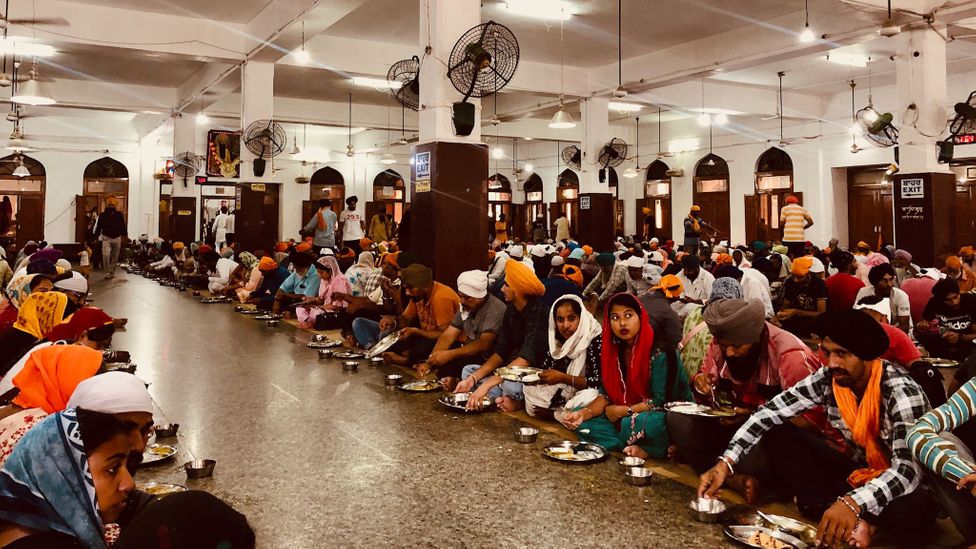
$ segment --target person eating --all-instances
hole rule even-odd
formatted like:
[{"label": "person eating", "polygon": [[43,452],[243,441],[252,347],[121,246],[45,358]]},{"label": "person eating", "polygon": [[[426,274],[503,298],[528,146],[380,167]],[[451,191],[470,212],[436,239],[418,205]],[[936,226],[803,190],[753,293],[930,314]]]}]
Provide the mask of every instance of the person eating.
[{"label": "person eating", "polygon": [[911,307],[908,294],[895,286],[896,282],[896,274],[894,268],[888,263],[883,263],[871,268],[868,275],[871,285],[861,288],[856,295],[855,299],[856,303],[868,296],[876,296],[888,299],[891,310],[889,316],[891,324],[899,328],[907,334],[910,330],[912,325],[911,314]]},{"label": "person eating", "polygon": [[785,329],[801,338],[810,338],[817,316],[826,311],[827,303],[827,296],[825,282],[811,275],[812,257],[806,256],[795,259],[792,263],[791,268],[792,276],[784,282],[783,293],[783,305],[775,317],[778,323]]},{"label": "person eating", "polygon": [[595,260],[599,267],[599,272],[590,282],[583,291],[583,295],[587,302],[591,312],[598,310],[603,307],[609,298],[626,288],[626,281],[629,277],[627,266],[616,262],[616,257],[610,253],[599,253]]},{"label": "person eating", "polygon": [[[904,369],[879,359],[890,344],[882,327],[865,312],[852,310],[826,313],[817,320],[816,328],[828,364],[760,407],[736,432],[727,450],[720,456],[717,464],[700,476],[699,497],[713,498],[730,477],[734,477],[741,460],[762,441],[775,482],[794,497],[801,514],[819,520],[817,544],[833,545],[841,543],[867,548],[877,527],[884,529],[903,542],[918,546],[935,520],[935,508],[926,491],[919,489],[922,474],[906,443],[907,431],[930,407],[923,391]],[[793,425],[790,420],[818,406],[823,406],[831,424],[840,432],[850,449],[845,453],[821,438]]]},{"label": "person eating", "polygon": [[715,278],[711,273],[701,268],[701,262],[698,256],[693,254],[687,254],[681,258],[681,270],[677,275],[683,287],[683,292],[679,299],[680,305],[676,312],[683,323],[694,308],[704,305],[711,293]]},{"label": "person eating", "polygon": [[256,290],[249,294],[246,302],[254,304],[260,309],[267,310],[272,309],[278,291],[283,283],[290,275],[287,270],[279,266],[277,262],[270,257],[265,256],[258,262],[258,269],[261,273],[262,277],[261,283]]},{"label": "person eating", "polygon": [[960,288],[960,292],[965,294],[973,291],[976,287],[976,274],[968,267],[964,265],[960,257],[956,256],[950,256],[945,261],[945,266],[942,270],[946,278],[955,280]]},{"label": "person eating", "polygon": [[951,278],[946,278],[938,281],[932,288],[932,296],[922,313],[922,320],[917,324],[915,332],[916,338],[928,352],[930,356],[963,362],[973,353],[973,343],[976,338],[976,295],[962,292],[957,281]]},{"label": "person eating", "polygon": [[306,298],[314,298],[319,291],[320,283],[316,270],[311,268],[312,264],[312,257],[306,252],[296,252],[291,257],[294,270],[281,284],[275,294],[272,313],[277,315],[280,311],[292,309]]},{"label": "person eating", "polygon": [[889,362],[900,365],[907,369],[917,361],[921,359],[921,354],[909,336],[899,328],[891,325],[890,320],[891,309],[888,298],[884,298],[874,295],[861,298],[855,305],[853,309],[862,310],[867,313],[880,324],[888,336],[890,342],[888,349],[880,358]]},{"label": "person eating", "polygon": [[[339,268],[338,262],[333,255],[323,255],[314,264],[320,284],[316,297],[305,298],[296,308],[296,316],[300,328],[326,330],[337,329],[349,324],[339,316],[347,306],[347,302],[337,297],[349,293],[349,285]],[[331,320],[325,320],[326,313],[334,313],[335,317]]]}]

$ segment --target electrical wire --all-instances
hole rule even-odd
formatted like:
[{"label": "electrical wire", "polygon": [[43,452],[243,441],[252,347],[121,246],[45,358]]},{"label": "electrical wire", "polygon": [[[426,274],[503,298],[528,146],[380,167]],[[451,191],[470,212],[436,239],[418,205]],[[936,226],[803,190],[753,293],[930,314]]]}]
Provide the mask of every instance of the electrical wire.
[{"label": "electrical wire", "polygon": [[152,42],[132,42],[101,40],[92,39],[88,38],[64,33],[60,33],[43,28],[27,25],[28,28],[62,38],[66,38],[94,45],[113,46],[159,46],[188,45],[197,44],[228,52],[237,54],[243,57],[246,53],[201,40],[188,40],[174,41]]}]

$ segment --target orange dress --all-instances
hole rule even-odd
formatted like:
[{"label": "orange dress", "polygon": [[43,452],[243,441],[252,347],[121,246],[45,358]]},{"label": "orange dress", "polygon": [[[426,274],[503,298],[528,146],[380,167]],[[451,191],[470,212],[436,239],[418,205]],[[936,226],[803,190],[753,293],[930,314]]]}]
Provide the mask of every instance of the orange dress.
[{"label": "orange dress", "polygon": [[507,230],[507,222],[501,221],[497,221],[495,224],[496,239],[497,239],[499,243],[504,243],[508,241]]}]

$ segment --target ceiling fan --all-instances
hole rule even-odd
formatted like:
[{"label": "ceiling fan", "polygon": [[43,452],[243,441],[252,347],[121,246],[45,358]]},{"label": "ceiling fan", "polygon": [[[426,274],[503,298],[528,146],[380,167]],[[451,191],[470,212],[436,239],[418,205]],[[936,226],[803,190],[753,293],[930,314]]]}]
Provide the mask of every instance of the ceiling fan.
[{"label": "ceiling fan", "polygon": [[6,29],[12,25],[19,25],[32,27],[37,26],[69,26],[68,21],[60,17],[45,17],[39,18],[35,17],[25,18],[10,18],[9,0],[6,0],[3,13],[0,13],[0,28]]}]

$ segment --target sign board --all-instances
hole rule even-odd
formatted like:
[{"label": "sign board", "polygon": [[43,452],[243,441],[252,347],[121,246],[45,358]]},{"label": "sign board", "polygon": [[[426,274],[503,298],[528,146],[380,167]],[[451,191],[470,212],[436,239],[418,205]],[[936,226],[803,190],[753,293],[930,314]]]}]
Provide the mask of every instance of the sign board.
[{"label": "sign board", "polygon": [[208,184],[208,177],[206,176],[196,176],[195,179],[195,183],[198,185],[204,185]]},{"label": "sign board", "polygon": [[431,151],[417,153],[415,156],[415,169],[416,179],[418,182],[423,179],[429,179],[430,175]]},{"label": "sign board", "polygon": [[385,186],[381,188],[381,194],[382,198],[387,199],[395,199],[395,187],[389,187]]},{"label": "sign board", "polygon": [[591,200],[589,196],[584,196],[580,197],[580,209],[583,210],[589,210],[591,206]]},{"label": "sign board", "polygon": [[924,192],[923,179],[919,178],[914,178],[910,179],[903,179],[900,181],[901,195],[901,199],[909,199],[924,198]]},{"label": "sign board", "polygon": [[427,178],[422,180],[418,179],[415,185],[415,192],[418,193],[430,192],[431,188],[430,180],[431,179]]},{"label": "sign board", "polygon": [[178,216],[190,216],[194,213],[190,210],[178,210],[177,213]]},{"label": "sign board", "polygon": [[265,192],[266,188],[265,184],[261,183],[252,183],[250,187],[252,191],[257,192]]}]

